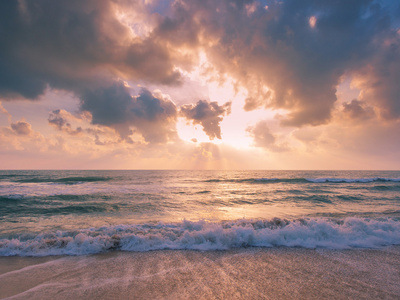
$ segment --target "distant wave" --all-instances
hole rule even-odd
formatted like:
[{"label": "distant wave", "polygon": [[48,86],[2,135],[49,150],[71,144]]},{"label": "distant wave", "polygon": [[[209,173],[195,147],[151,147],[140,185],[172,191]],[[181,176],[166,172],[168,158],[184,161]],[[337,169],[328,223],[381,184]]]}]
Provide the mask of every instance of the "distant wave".
[{"label": "distant wave", "polygon": [[233,182],[242,183],[246,182],[253,183],[313,183],[359,183],[382,182],[400,182],[400,178],[385,178],[376,177],[372,178],[259,178],[237,179],[213,179],[205,180],[205,182]]},{"label": "distant wave", "polygon": [[6,202],[11,202],[13,203],[24,198],[23,197],[22,195],[8,195],[6,196],[0,196],[0,204],[4,204]]},{"label": "distant wave", "polygon": [[15,180],[15,182],[24,183],[51,183],[70,184],[74,184],[86,182],[95,182],[108,181],[112,179],[111,177],[89,176],[85,176],[81,177],[71,177],[55,178],[51,178],[35,177],[19,179]]},{"label": "distant wave", "polygon": [[182,249],[203,250],[224,250],[245,247],[276,247],[281,246],[292,247],[337,249],[362,248],[375,248],[384,246],[400,244],[400,220],[392,218],[373,219],[348,217],[343,219],[316,218],[289,220],[280,219],[264,220],[243,220],[219,222],[212,222],[200,221],[196,222],[184,221],[180,223],[168,223],[108,226],[70,231],[57,231],[32,235],[22,235],[0,240],[0,256],[15,256],[82,255],[115,250],[126,251],[145,251],[169,249],[174,250]]},{"label": "distant wave", "polygon": [[330,182],[335,183],[359,183],[380,182],[400,182],[400,178],[384,178],[376,177],[374,178],[326,178],[306,179],[306,180],[311,182],[318,183]]},{"label": "distant wave", "polygon": [[[217,178],[207,179],[202,182],[209,183],[246,183],[263,184],[286,183],[352,183],[391,182],[400,182],[400,178],[385,178],[381,177],[361,178],[337,178],[333,177],[323,178],[278,178],[272,177],[270,178]],[[1,175],[0,177],[3,181],[8,179],[10,182],[27,183],[45,183],[68,184],[74,184],[90,182],[102,182],[114,180],[118,180],[119,178],[108,176],[75,176],[56,178],[49,176],[39,176],[17,175]]]},{"label": "distant wave", "polygon": [[303,178],[246,178],[244,179],[210,179],[203,181],[206,182],[210,182],[208,183],[217,182],[223,182],[242,183],[276,183],[289,182],[296,183],[307,182],[307,180]]}]

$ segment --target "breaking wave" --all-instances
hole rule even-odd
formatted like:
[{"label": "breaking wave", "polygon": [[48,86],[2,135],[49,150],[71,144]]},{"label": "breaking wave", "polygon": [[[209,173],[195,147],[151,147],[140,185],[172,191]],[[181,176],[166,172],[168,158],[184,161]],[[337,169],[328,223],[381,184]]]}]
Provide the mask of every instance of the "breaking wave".
[{"label": "breaking wave", "polygon": [[8,238],[0,239],[0,256],[9,256],[85,255],[115,250],[124,251],[179,250],[187,249],[204,251],[211,250],[225,250],[246,247],[292,247],[337,249],[364,248],[374,248],[400,244],[400,220],[395,218],[387,218],[375,219],[350,217],[342,219],[315,218],[288,220],[283,219],[261,220],[239,220],[235,221],[213,222],[200,221],[196,222],[185,221],[178,223],[167,223],[107,226],[96,228],[83,229],[75,231],[57,231],[31,235],[26,234]]}]

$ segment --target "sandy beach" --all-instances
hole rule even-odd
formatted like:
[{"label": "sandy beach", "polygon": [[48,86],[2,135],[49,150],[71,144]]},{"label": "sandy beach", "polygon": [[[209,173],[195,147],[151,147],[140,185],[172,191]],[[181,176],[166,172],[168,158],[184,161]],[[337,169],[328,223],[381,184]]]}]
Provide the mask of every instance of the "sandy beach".
[{"label": "sandy beach", "polygon": [[154,251],[139,253],[114,252],[88,256],[35,258],[31,257],[0,257],[0,297],[15,299],[180,299],[347,299],[400,299],[400,247],[394,246],[378,250],[324,250],[281,248],[253,248],[224,251]]}]

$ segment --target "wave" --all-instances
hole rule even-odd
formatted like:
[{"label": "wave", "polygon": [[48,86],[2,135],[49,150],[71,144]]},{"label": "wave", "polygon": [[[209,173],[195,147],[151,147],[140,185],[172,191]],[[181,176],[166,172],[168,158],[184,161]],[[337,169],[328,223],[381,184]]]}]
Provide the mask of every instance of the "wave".
[{"label": "wave", "polygon": [[318,183],[324,183],[328,182],[337,183],[360,183],[381,182],[400,182],[400,178],[384,178],[377,177],[373,178],[326,178],[306,179],[306,180],[311,182]]},{"label": "wave", "polygon": [[4,203],[8,202],[13,203],[19,202],[18,201],[23,199],[23,195],[15,194],[17,195],[6,195],[8,196],[2,195],[0,197],[0,203]]},{"label": "wave", "polygon": [[244,182],[253,183],[360,183],[383,182],[400,182],[400,178],[387,178],[375,177],[373,178],[258,178],[236,179],[213,179],[205,180],[205,182],[227,182],[246,183]]},{"label": "wave", "polygon": [[244,179],[210,179],[203,181],[206,182],[210,183],[217,182],[232,182],[243,183],[247,182],[251,183],[264,182],[299,182],[304,181],[306,180],[301,178],[289,179],[269,178],[246,178]]},{"label": "wave", "polygon": [[194,250],[225,250],[244,247],[292,247],[337,249],[362,248],[376,248],[384,246],[400,244],[400,220],[392,218],[373,219],[348,217],[343,219],[315,218],[288,220],[275,218],[271,220],[239,220],[235,221],[213,222],[200,221],[196,222],[185,221],[178,223],[167,223],[107,226],[96,228],[83,229],[75,231],[59,231],[43,233],[35,235],[22,235],[0,240],[0,256],[9,256],[85,255],[115,250],[124,251],[179,250],[189,249]]},{"label": "wave", "polygon": [[51,183],[70,184],[74,184],[88,182],[96,182],[109,181],[113,178],[109,177],[93,176],[84,176],[80,177],[75,177],[53,178],[47,178],[39,177],[27,178],[15,180],[15,182],[24,183]]}]

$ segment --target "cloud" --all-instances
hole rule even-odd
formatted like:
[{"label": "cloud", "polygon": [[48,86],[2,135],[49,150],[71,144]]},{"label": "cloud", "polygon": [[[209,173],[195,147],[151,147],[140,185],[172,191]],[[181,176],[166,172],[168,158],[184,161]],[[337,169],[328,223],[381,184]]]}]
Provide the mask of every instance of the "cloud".
[{"label": "cloud", "polygon": [[60,109],[56,110],[54,110],[49,116],[48,120],[49,124],[53,125],[54,126],[59,130],[61,131],[64,127],[71,127],[71,126],[67,121],[61,114],[62,114]]},{"label": "cloud", "polygon": [[371,118],[375,116],[375,115],[374,111],[372,107],[367,105],[364,101],[361,101],[354,99],[349,103],[343,103],[343,113],[351,119],[359,121],[362,120],[366,120]]},{"label": "cloud", "polygon": [[[377,101],[390,113],[397,118],[400,109],[397,101],[398,87],[396,83],[398,76],[399,43],[400,39],[395,22],[399,22],[398,15],[392,12],[397,10],[389,9],[385,1],[378,3],[372,0],[344,1],[323,1],[305,0],[267,1],[267,7],[259,1],[176,1],[170,14],[160,23],[160,32],[168,32],[168,36],[180,38],[171,38],[170,42],[177,46],[184,44],[183,38],[187,36],[187,44],[193,47],[197,44],[202,45],[211,64],[222,74],[230,75],[248,90],[248,98],[244,109],[249,110],[264,107],[275,109],[286,109],[288,113],[281,123],[288,126],[319,125],[330,121],[336,99],[336,89],[343,74],[363,70],[366,65],[373,64],[373,68],[366,70],[366,82],[362,87],[369,96],[366,101]],[[384,48],[391,39],[390,51]]]},{"label": "cloud", "polygon": [[271,133],[271,132],[266,121],[260,121],[254,126],[249,126],[246,130],[250,135],[253,139],[254,143],[254,146],[263,148],[271,151],[278,152],[282,152],[290,150],[286,145],[277,143],[277,136]]},{"label": "cloud", "polygon": [[[29,99],[36,99],[43,94],[47,87],[71,91],[79,95],[85,89],[111,81],[115,78],[126,78],[167,85],[175,85],[180,83],[180,73],[176,70],[166,46],[147,34],[134,35],[134,25],[144,26],[144,19],[137,16],[144,15],[151,23],[151,16],[147,15],[146,8],[142,1],[73,0],[69,1],[36,0],[12,1],[6,0],[0,2],[0,33],[3,37],[0,52],[0,96],[7,98],[23,97]],[[136,24],[134,18],[126,24],[119,16],[133,11],[141,23]]]},{"label": "cloud", "polygon": [[11,123],[11,127],[13,131],[19,135],[27,136],[31,134],[33,131],[31,126],[32,125],[24,121],[19,121],[15,123]]},{"label": "cloud", "polygon": [[[191,76],[183,75],[195,69],[200,60],[200,53],[205,53],[210,78],[217,71],[220,78],[232,77],[236,86],[246,87],[248,93],[244,109],[248,111],[260,108],[283,109],[288,113],[280,119],[282,125],[300,127],[310,125],[315,126],[337,121],[332,117],[335,107],[337,86],[344,74],[352,77],[354,86],[361,90],[359,99],[344,104],[341,111],[347,118],[366,121],[375,112],[382,120],[400,120],[399,84],[400,72],[400,34],[398,29],[400,5],[393,2],[388,6],[388,1],[358,0],[352,1],[302,0],[235,1],[231,0],[201,1],[185,0],[164,2],[131,0],[76,0],[64,1],[42,0],[2,0],[0,4],[0,33],[2,40],[0,51],[0,96],[2,101],[24,98],[33,100],[39,99],[48,88],[69,91],[80,100],[80,109],[90,113],[92,125],[113,128],[122,141],[133,143],[138,135],[144,143],[158,144],[176,141],[176,120],[178,112],[190,122],[201,125],[210,139],[221,138],[220,122],[230,109],[230,102],[220,106],[215,102],[200,101],[195,104],[183,104],[180,109],[167,97],[144,88],[137,94],[122,82],[127,80],[131,85],[176,88]],[[257,145],[275,151],[284,150],[266,124],[259,123],[247,129]],[[78,133],[79,127],[73,130],[69,117],[61,110],[51,112],[48,122],[57,129],[71,134]],[[10,131],[24,133],[23,127],[16,122]],[[99,145],[105,142],[97,135],[96,141]]]},{"label": "cloud", "polygon": [[134,133],[130,127],[134,127],[143,137],[146,142],[153,143],[164,143],[177,138],[176,129],[176,124],[177,110],[175,104],[169,99],[160,94],[156,96],[146,89],[142,88],[138,96],[131,96],[130,89],[121,82],[115,82],[109,86],[86,91],[82,94],[81,110],[90,112],[92,116],[92,124],[107,126],[115,129],[123,139],[128,140],[130,135]]},{"label": "cloud", "polygon": [[7,116],[8,122],[11,123],[11,115],[3,106],[1,102],[0,103],[0,113],[5,114],[3,115]]},{"label": "cloud", "polygon": [[188,120],[192,121],[193,124],[200,124],[203,128],[204,131],[209,137],[212,141],[215,137],[221,140],[221,132],[220,123],[223,119],[223,115],[229,115],[231,111],[231,102],[227,102],[221,106],[216,102],[208,102],[204,100],[199,100],[196,104],[192,104],[182,105],[180,108],[181,114]]},{"label": "cloud", "polygon": [[56,110],[49,114],[48,123],[53,126],[60,131],[63,131],[69,133],[67,134],[75,135],[81,133],[83,131],[82,127],[78,127],[75,129],[73,129],[71,123],[67,120],[72,116],[67,111],[60,109]]},{"label": "cloud", "polygon": [[[5,155],[5,157],[10,154],[13,156],[16,155],[21,155],[21,157],[26,154],[33,152],[38,152],[42,151],[48,147],[48,141],[44,138],[42,134],[38,132],[33,130],[31,124],[24,120],[21,120],[14,123],[11,123],[10,126],[0,126],[0,154],[1,156]],[[18,158],[13,160],[8,161],[6,158],[3,163],[6,164],[12,168],[12,163],[19,164]],[[28,165],[30,164],[26,164],[25,167]]]},{"label": "cloud", "polygon": [[[181,84],[181,75],[173,61],[172,54],[166,42],[152,35],[153,18],[142,1],[75,0],[59,2],[48,0],[39,0],[9,1],[0,1],[0,34],[4,37],[0,49],[0,97],[6,100],[21,98],[36,100],[49,88],[66,90],[72,93],[81,100],[81,109],[92,114],[92,123],[113,128],[118,132],[122,139],[128,142],[133,132],[132,127],[141,134],[146,142],[155,143],[163,143],[176,138],[175,122],[177,109],[172,101],[154,96],[144,88],[138,97],[132,97],[129,90],[122,84],[120,79],[125,79],[152,84],[175,86]],[[73,129],[62,111],[53,111],[48,120],[50,124],[59,130],[74,134],[81,132],[81,128]],[[120,16],[128,14],[132,19],[127,20]]]},{"label": "cloud", "polygon": [[382,40],[377,42],[381,43],[379,50],[379,55],[375,55],[366,63],[364,67],[354,71],[354,76],[353,85],[361,90],[361,95],[360,100],[372,104],[378,108],[380,113],[380,117],[386,120],[396,120],[400,119],[400,85],[398,84],[400,76],[400,31],[397,32],[389,31]]}]

